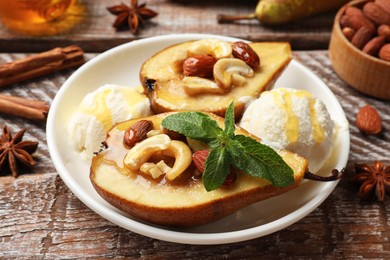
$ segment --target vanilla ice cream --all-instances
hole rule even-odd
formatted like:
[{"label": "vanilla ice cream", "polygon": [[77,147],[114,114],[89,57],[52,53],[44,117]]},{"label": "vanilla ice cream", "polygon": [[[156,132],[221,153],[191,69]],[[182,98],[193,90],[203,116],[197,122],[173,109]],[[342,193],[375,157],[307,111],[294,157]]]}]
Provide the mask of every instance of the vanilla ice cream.
[{"label": "vanilla ice cream", "polygon": [[263,92],[261,96],[250,104],[244,113],[239,125],[251,133],[261,138],[263,143],[271,147],[276,150],[285,149],[296,153],[308,159],[310,172],[316,172],[323,166],[330,154],[333,146],[334,124],[324,103],[310,93],[304,90],[300,90],[284,88],[279,88],[269,91]]},{"label": "vanilla ice cream", "polygon": [[148,98],[139,90],[133,88],[116,85],[107,84],[86,95],[75,112],[71,117],[68,126],[69,132],[78,150],[88,159],[92,158],[94,152],[98,151],[102,143],[106,138],[106,133],[118,122],[134,118],[147,116],[152,114]]}]

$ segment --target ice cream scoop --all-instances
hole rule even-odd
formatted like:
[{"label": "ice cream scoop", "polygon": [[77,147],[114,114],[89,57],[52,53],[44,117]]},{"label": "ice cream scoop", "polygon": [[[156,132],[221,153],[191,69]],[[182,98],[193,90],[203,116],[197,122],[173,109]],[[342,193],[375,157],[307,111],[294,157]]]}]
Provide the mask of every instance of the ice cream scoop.
[{"label": "ice cream scoop", "polygon": [[263,92],[259,98],[249,104],[241,120],[240,125],[251,133],[261,138],[263,143],[277,150],[284,149],[294,152],[308,159],[309,163],[309,171],[316,172],[323,166],[330,154],[333,146],[334,127],[334,123],[324,103],[307,91],[287,88],[277,88],[269,91]]},{"label": "ice cream scoop", "polygon": [[69,120],[68,129],[72,139],[77,149],[88,159],[92,158],[94,152],[98,151],[102,142],[105,140],[107,131],[115,124],[119,122],[134,118],[147,116],[152,114],[148,98],[143,93],[136,89],[117,85],[107,84],[86,95],[75,112]]}]

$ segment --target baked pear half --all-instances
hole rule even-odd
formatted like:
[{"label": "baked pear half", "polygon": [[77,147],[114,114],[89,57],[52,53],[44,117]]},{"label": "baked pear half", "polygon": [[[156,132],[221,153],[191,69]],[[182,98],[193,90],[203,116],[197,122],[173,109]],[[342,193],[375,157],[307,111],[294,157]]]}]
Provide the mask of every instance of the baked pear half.
[{"label": "baked pear half", "polygon": [[235,114],[237,121],[242,114],[246,104],[255,99],[264,91],[272,88],[275,81],[281,74],[292,58],[290,44],[285,42],[259,42],[255,43],[233,42],[226,42],[215,39],[205,39],[201,40],[185,42],[165,48],[148,59],[143,65],[140,72],[140,80],[150,101],[152,110],[156,113],[175,111],[204,111],[223,116],[231,101],[235,101]]},{"label": "baked pear half", "polygon": [[[308,164],[307,160],[293,153],[286,151],[278,151],[282,160],[292,169],[291,176],[291,182],[288,186],[280,187],[273,186],[269,180],[249,175],[241,170],[230,168],[230,173],[219,188],[207,192],[198,167],[199,160],[202,161],[201,155],[196,161],[194,155],[205,149],[205,143],[191,139],[171,130],[162,127],[162,121],[176,112],[168,112],[144,118],[131,120],[119,123],[109,131],[104,148],[94,156],[90,170],[90,179],[95,189],[106,201],[134,217],[155,224],[173,226],[193,226],[208,223],[225,217],[250,204],[276,196],[298,187],[308,169]],[[236,125],[234,134],[248,136],[259,142],[259,139]],[[211,113],[202,113],[216,121],[221,128],[224,126],[224,119]]]}]

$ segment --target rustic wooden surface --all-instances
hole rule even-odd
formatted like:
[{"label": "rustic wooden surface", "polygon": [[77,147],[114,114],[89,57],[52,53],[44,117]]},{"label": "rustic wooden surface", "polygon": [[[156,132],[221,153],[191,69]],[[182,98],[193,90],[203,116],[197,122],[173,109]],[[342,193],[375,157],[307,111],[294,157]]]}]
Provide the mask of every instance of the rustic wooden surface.
[{"label": "rustic wooden surface", "polygon": [[[326,50],[329,38],[333,16],[328,14],[283,27],[275,28],[263,27],[254,21],[230,25],[219,25],[214,21],[216,13],[244,13],[253,11],[257,1],[205,1],[148,1],[148,5],[161,13],[140,35],[134,36],[127,32],[116,33],[110,26],[114,17],[105,12],[105,6],[114,1],[105,0],[99,1],[86,0],[91,12],[87,22],[68,35],[48,38],[33,38],[17,36],[0,27],[0,64],[27,56],[29,52],[34,52],[72,43],[78,44],[88,51],[87,58],[92,58],[99,52],[124,42],[155,35],[174,33],[214,33],[254,40],[291,40],[295,50],[304,49],[294,52],[295,58],[317,74],[330,88],[340,102],[350,123],[351,150],[345,176],[326,201],[305,218],[281,231],[253,240],[225,245],[201,246],[178,244],[157,240],[133,233],[107,221],[89,209],[66,187],[53,166],[47,148],[44,124],[0,114],[0,128],[6,123],[14,132],[27,127],[25,138],[39,141],[39,147],[35,157],[39,164],[32,170],[16,178],[0,173],[0,259],[59,259],[93,258],[192,259],[197,258],[208,259],[233,257],[243,259],[274,258],[351,259],[390,259],[390,197],[383,203],[378,203],[374,200],[360,201],[356,196],[358,187],[349,181],[349,177],[354,174],[354,163],[371,163],[378,159],[390,165],[390,102],[382,101],[363,95],[346,85],[333,71]],[[51,102],[64,81],[73,73],[74,68],[0,89],[0,93],[27,97]],[[366,136],[360,133],[353,123],[359,107],[369,103],[377,108],[383,119],[383,133],[379,136]]]},{"label": "rustic wooden surface", "polygon": [[254,12],[258,0],[216,0],[212,1],[206,0],[193,1],[185,0],[159,0],[147,1],[147,6],[158,12],[158,16],[154,18],[147,24],[142,32],[134,36],[128,31],[117,32],[110,26],[116,18],[107,11],[106,7],[117,3],[129,1],[111,0],[81,0],[85,5],[87,12],[84,22],[75,27],[69,34],[54,37],[38,38],[12,34],[5,27],[0,27],[0,52],[22,52],[41,51],[53,47],[63,46],[75,43],[88,52],[99,52],[128,41],[146,37],[176,33],[202,33],[219,34],[257,41],[290,41],[294,49],[327,49],[335,12],[331,12],[288,25],[270,27],[262,26],[257,20],[243,21],[232,24],[218,24],[216,18],[217,14],[245,14]]}]

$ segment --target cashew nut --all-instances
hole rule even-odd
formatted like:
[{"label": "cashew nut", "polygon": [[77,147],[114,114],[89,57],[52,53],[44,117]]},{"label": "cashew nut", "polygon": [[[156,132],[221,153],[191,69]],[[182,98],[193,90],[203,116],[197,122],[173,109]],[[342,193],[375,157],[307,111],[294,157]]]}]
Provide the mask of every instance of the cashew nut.
[{"label": "cashew nut", "polygon": [[184,88],[185,92],[190,95],[193,95],[207,93],[221,94],[225,91],[219,87],[214,81],[207,79],[199,77],[195,77],[189,76],[183,78]]},{"label": "cashew nut", "polygon": [[225,89],[229,88],[233,85],[241,85],[246,82],[246,77],[253,77],[254,73],[251,67],[247,65],[244,61],[234,58],[224,58],[218,60],[215,64],[213,70],[213,75],[215,80],[220,87]]},{"label": "cashew nut", "polygon": [[147,132],[146,137],[148,138],[159,134],[163,134],[163,133],[162,129],[152,129],[154,130],[149,130],[151,131]]},{"label": "cashew nut", "polygon": [[232,56],[232,48],[230,43],[226,42],[216,39],[203,39],[193,42],[189,47],[188,52],[189,56],[197,55],[202,54],[206,55],[209,54],[213,56],[214,58],[218,59],[230,57]]},{"label": "cashew nut", "polygon": [[164,174],[163,171],[160,170],[155,163],[150,162],[146,162],[140,166],[140,172],[146,175],[150,175],[151,176],[155,179],[159,177]]},{"label": "cashew nut", "polygon": [[171,140],[168,135],[164,134],[158,134],[160,135],[155,135],[144,140],[136,144],[127,154],[124,159],[124,165],[132,170],[136,170],[140,169],[141,165],[148,161],[151,156],[155,153],[164,150],[168,148],[171,142]]},{"label": "cashew nut", "polygon": [[[124,159],[124,165],[131,170],[139,170],[143,173],[149,173],[153,178],[157,177],[165,173],[166,179],[169,181],[173,180],[186,170],[192,161],[192,153],[188,145],[181,141],[171,140],[169,136],[165,134],[159,134],[150,137],[136,144],[127,154]],[[163,163],[160,162],[156,164],[147,162],[156,152],[161,152],[163,155],[175,158],[174,164],[171,168],[163,162]]]},{"label": "cashew nut", "polygon": [[172,168],[166,164],[162,159],[161,161],[159,161],[156,165],[159,170],[160,170],[164,173],[165,173],[169,172]]},{"label": "cashew nut", "polygon": [[150,162],[145,162],[145,163],[141,165],[140,170],[143,174],[147,174],[151,176],[155,179],[166,173],[172,169],[172,168],[167,165],[163,160],[162,160],[157,163],[157,164]]},{"label": "cashew nut", "polygon": [[173,180],[186,170],[191,163],[192,161],[192,153],[188,145],[181,141],[176,140],[172,140],[169,146],[166,150],[163,151],[163,155],[168,155],[166,156],[174,157],[175,159],[174,165],[170,171],[166,172],[166,179],[170,181]]}]

